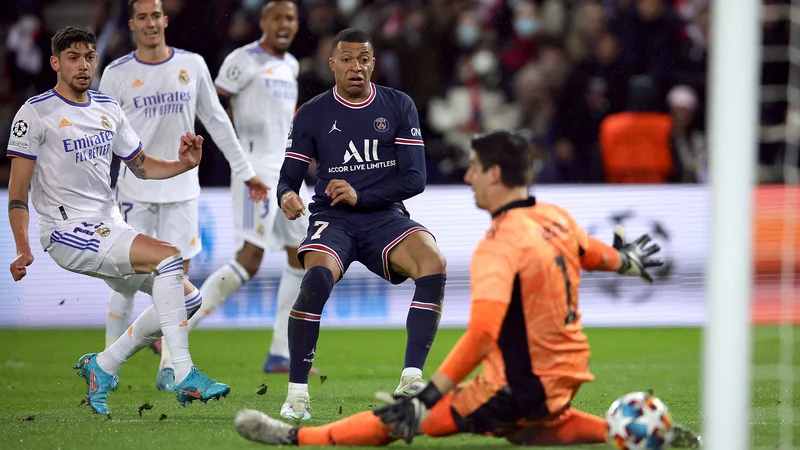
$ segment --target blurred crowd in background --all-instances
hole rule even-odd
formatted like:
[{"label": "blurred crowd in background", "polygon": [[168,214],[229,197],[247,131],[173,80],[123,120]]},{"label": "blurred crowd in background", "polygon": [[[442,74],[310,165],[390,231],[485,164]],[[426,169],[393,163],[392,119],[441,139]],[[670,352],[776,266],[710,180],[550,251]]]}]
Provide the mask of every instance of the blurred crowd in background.
[{"label": "blurred crowd in background", "polygon": [[[374,40],[377,61],[373,81],[407,92],[416,103],[426,144],[429,184],[460,183],[468,164],[469,137],[479,131],[503,128],[524,132],[536,157],[536,183],[705,183],[707,178],[706,106],[710,0],[440,0],[418,1],[359,0],[300,0],[300,29],[290,51],[300,60],[299,105],[331,87],[335,81],[328,67],[331,40],[337,32],[351,25],[369,32]],[[14,112],[28,97],[54,87],[56,77],[48,63],[50,35],[62,25],[83,25],[98,34],[99,69],[94,83],[97,87],[104,65],[135,49],[127,24],[127,0],[4,0],[0,5],[0,65],[0,140],[6,141]],[[227,53],[260,37],[258,21],[263,0],[162,0],[169,22],[166,43],[204,56],[214,77]],[[763,183],[783,182],[781,166],[787,146],[787,84],[789,80],[789,0],[763,0],[763,59],[761,77],[759,180]],[[203,186],[221,186],[229,184],[228,165],[209,139],[200,173]],[[0,162],[0,183],[7,184],[8,160]]]}]

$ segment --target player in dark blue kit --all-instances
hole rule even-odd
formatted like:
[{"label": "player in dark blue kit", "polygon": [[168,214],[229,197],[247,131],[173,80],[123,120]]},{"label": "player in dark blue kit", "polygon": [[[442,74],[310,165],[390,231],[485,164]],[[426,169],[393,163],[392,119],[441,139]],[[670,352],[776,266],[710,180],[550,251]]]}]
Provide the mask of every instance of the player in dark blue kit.
[{"label": "player in dark blue kit", "polygon": [[335,38],[329,64],[335,75],[335,87],[302,105],[295,116],[288,140],[277,192],[278,201],[287,217],[294,220],[307,212],[298,192],[309,163],[316,160],[318,181],[309,210],[311,214],[308,234],[299,247],[298,258],[307,271],[289,320],[290,380],[287,399],[281,409],[281,416],[290,419],[309,419],[308,374],[313,362],[323,307],[335,285],[353,261],[359,261],[371,271],[394,284],[413,278],[416,285],[407,320],[408,337],[403,372],[395,395],[410,395],[423,388],[422,369],[438,327],[444,292],[446,262],[430,232],[411,219],[402,202],[423,192],[426,181],[425,153],[416,107],[407,94],[369,82],[375,63],[371,39],[366,33],[352,28],[341,31]]}]

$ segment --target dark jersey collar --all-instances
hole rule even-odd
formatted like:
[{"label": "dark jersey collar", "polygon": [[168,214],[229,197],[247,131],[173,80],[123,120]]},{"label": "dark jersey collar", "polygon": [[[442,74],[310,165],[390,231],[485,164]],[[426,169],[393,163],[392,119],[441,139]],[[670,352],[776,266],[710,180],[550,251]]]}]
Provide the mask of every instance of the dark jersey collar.
[{"label": "dark jersey collar", "polygon": [[509,203],[499,209],[492,214],[492,218],[498,217],[498,216],[507,211],[515,208],[530,207],[535,205],[536,203],[535,197],[531,196],[524,200],[520,200]]}]

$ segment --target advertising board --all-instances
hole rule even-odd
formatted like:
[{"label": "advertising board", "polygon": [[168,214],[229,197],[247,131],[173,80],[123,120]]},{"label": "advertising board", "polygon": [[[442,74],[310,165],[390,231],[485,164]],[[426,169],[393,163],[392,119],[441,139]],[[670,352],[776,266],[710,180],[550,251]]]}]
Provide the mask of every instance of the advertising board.
[{"label": "advertising board", "polygon": [[[705,318],[703,275],[706,261],[709,223],[708,190],[699,186],[540,186],[533,189],[537,199],[563,206],[593,235],[610,243],[614,224],[622,223],[632,238],[646,232],[662,245],[666,266],[654,272],[655,283],[650,287],[638,279],[625,278],[606,273],[584,275],[579,295],[583,323],[588,326],[694,326],[702,324]],[[15,284],[6,270],[0,277],[0,327],[102,327],[105,322],[109,289],[103,281],[70,273],[57,266],[38,244],[37,215],[31,210],[31,245],[36,259],[24,280]],[[423,224],[434,234],[447,260],[447,280],[442,326],[463,326],[467,323],[469,307],[469,260],[476,243],[489,226],[489,215],[475,207],[471,191],[465,186],[432,187],[406,203],[414,219]],[[356,262],[336,287],[324,310],[322,327],[404,327],[409,304],[414,292],[413,280],[394,287]],[[200,327],[270,327],[275,313],[277,287],[286,256],[281,253],[267,255],[257,276],[202,323]],[[235,253],[231,202],[228,189],[203,189],[200,201],[201,233],[204,251],[192,260],[190,279],[199,286],[207,276],[230,259]],[[8,264],[15,254],[13,237],[7,232],[0,234],[0,254]],[[134,315],[144,309],[151,301],[146,295],[138,294]],[[7,212],[1,211],[0,222],[7,224]]]}]

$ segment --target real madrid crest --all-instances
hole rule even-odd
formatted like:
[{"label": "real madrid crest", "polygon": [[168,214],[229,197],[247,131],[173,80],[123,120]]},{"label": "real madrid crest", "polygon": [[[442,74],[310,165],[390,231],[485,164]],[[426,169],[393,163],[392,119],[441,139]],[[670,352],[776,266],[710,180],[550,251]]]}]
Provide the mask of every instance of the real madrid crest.
[{"label": "real madrid crest", "polygon": [[185,85],[189,83],[190,79],[188,74],[187,71],[182,69],[179,74],[178,78],[181,83]]},{"label": "real madrid crest", "polygon": [[263,236],[265,231],[264,226],[263,224],[259,224],[258,228],[257,229],[257,233],[259,236]]},{"label": "real madrid crest", "polygon": [[101,124],[105,129],[110,130],[112,129],[112,124],[108,118],[107,116],[103,115],[101,117]]},{"label": "real madrid crest", "polygon": [[101,227],[103,228],[99,228],[96,232],[98,234],[102,237],[106,237],[110,235],[111,231],[110,229],[106,227]]},{"label": "real madrid crest", "polygon": [[388,131],[389,127],[389,121],[382,117],[378,117],[373,123],[374,129],[379,132],[384,132]]}]

